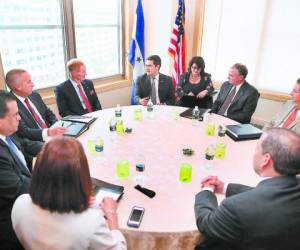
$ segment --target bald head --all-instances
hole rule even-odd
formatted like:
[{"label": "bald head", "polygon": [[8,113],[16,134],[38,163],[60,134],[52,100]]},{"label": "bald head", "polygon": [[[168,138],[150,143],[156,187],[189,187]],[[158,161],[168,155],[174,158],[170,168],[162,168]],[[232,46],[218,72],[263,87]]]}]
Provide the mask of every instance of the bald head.
[{"label": "bald head", "polygon": [[273,163],[274,170],[278,173],[282,175],[296,175],[300,173],[300,136],[294,132],[287,129],[279,128],[272,128],[264,132],[264,138],[261,144],[263,154],[269,153],[272,159]]}]

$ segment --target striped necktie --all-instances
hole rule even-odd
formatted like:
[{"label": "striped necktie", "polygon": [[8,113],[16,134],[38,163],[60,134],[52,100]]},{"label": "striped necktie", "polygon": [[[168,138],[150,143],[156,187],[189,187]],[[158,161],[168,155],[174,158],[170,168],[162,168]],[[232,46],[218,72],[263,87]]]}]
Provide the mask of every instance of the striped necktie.
[{"label": "striped necktie", "polygon": [[217,113],[217,114],[222,115],[224,115],[226,111],[230,105],[236,93],[236,87],[234,86],[228,94],[227,97],[226,97],[224,102]]},{"label": "striped necktie", "polygon": [[79,92],[80,95],[85,106],[89,113],[94,111],[92,109],[90,103],[83,91],[81,84],[82,83],[78,83],[77,85]]},{"label": "striped necktie", "polygon": [[36,112],[32,106],[31,105],[28,99],[29,98],[25,98],[25,100],[24,101],[28,109],[32,115],[34,119],[39,126],[39,127],[43,129],[47,128],[47,125],[46,124],[40,117]]},{"label": "striped necktie", "polygon": [[287,128],[296,120],[297,114],[300,108],[299,107],[295,107],[290,113],[286,120],[285,121],[282,126],[283,128]]},{"label": "striped necktie", "polygon": [[154,105],[157,104],[156,95],[155,81],[155,77],[151,77],[150,80],[151,78],[151,100]]}]

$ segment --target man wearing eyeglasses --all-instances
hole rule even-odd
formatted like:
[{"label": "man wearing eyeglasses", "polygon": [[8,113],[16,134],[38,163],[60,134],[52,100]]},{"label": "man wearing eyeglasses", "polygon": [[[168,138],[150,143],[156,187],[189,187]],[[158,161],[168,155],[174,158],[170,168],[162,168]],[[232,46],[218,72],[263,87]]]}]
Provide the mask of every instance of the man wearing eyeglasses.
[{"label": "man wearing eyeglasses", "polygon": [[11,210],[14,202],[19,195],[28,192],[29,185],[31,177],[31,164],[32,156],[36,156],[41,149],[43,143],[38,141],[31,141],[26,139],[18,138],[15,134],[18,128],[19,122],[21,118],[18,112],[18,107],[14,96],[6,91],[0,90],[0,249],[22,249],[21,245],[19,244],[12,227],[11,216]]},{"label": "man wearing eyeglasses", "polygon": [[300,134],[300,78],[299,78],[294,85],[292,92],[290,94],[292,98],[292,100],[287,101],[283,106],[281,110],[270,122],[265,125],[265,128],[276,127],[281,127],[286,128],[292,130],[298,134]]},{"label": "man wearing eyeglasses", "polygon": [[137,87],[135,98],[135,104],[139,104],[145,107],[150,99],[154,105],[164,104],[169,105],[174,105],[175,101],[174,87],[173,86],[171,77],[170,77],[159,72],[161,65],[161,58],[157,55],[153,55],[148,57],[146,61],[145,66],[146,73],[138,78],[136,83]]}]

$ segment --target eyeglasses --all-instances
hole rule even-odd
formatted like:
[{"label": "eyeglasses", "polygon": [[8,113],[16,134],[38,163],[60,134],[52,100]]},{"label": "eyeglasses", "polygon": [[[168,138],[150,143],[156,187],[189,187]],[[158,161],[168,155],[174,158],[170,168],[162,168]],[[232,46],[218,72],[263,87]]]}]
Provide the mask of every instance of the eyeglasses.
[{"label": "eyeglasses", "polygon": [[199,70],[201,69],[195,66],[191,66],[191,69],[195,70]]}]

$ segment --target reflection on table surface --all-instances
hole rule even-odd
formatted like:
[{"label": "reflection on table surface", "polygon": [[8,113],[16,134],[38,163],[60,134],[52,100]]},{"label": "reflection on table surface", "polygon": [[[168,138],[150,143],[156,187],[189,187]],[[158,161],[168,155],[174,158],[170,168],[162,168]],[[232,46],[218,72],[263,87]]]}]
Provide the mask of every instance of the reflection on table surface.
[{"label": "reflection on table surface", "polygon": [[[79,139],[84,146],[88,157],[91,173],[93,177],[125,187],[125,193],[118,206],[119,224],[126,237],[129,249],[193,249],[194,244],[199,236],[195,221],[193,205],[195,196],[200,190],[200,180],[207,175],[217,175],[226,182],[236,182],[255,186],[259,181],[252,168],[252,158],[256,141],[233,142],[227,135],[222,139],[226,146],[226,158],[213,160],[210,168],[204,168],[204,157],[206,148],[211,144],[215,145],[218,139],[216,131],[215,136],[207,136],[204,131],[204,122],[199,122],[195,127],[192,120],[177,116],[187,108],[167,106],[155,106],[153,118],[149,118],[145,107],[137,106],[130,106],[122,108],[122,118],[126,127],[132,127],[133,131],[129,134],[117,135],[115,139],[110,135],[109,125],[110,119],[115,116],[114,109],[107,109],[91,114],[99,118],[91,126]],[[135,164],[141,153],[145,161],[145,187],[155,191],[156,195],[152,200],[135,189],[134,190],[136,173]],[[133,206],[141,206],[145,208],[145,213],[139,230],[127,227],[127,220]],[[100,137],[104,140],[104,152],[93,154],[89,153],[87,145],[88,139]],[[130,166],[130,174],[128,178],[123,180],[117,178],[117,161],[121,159],[129,160]],[[190,163],[192,167],[192,175],[191,182],[187,183],[179,182],[179,173],[180,165],[185,162]],[[221,125],[235,124],[237,123],[227,118],[212,114],[210,119],[216,126]],[[134,121],[134,111],[137,107],[141,108],[143,113],[143,121]],[[182,148],[192,148],[195,152],[193,156],[183,156]],[[223,195],[218,195],[219,201],[223,199]]]}]

